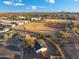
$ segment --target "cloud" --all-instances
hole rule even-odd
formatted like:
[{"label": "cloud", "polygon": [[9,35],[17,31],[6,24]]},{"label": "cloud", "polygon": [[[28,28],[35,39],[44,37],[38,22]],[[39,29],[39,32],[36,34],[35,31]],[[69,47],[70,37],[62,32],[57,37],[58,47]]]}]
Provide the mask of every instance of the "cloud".
[{"label": "cloud", "polygon": [[78,2],[79,0],[75,0],[73,1]]},{"label": "cloud", "polygon": [[37,6],[33,5],[29,6],[27,6],[26,9],[30,9],[35,10],[37,9]]},{"label": "cloud", "polygon": [[47,8],[44,6],[40,6],[30,5],[32,6],[27,6],[26,9],[37,10],[35,9],[42,8]]},{"label": "cloud", "polygon": [[12,1],[3,1],[3,4],[16,6],[24,6],[24,3],[21,3],[22,0],[18,0],[16,1],[20,1],[16,3]]},{"label": "cloud", "polygon": [[18,6],[24,6],[24,4],[22,3],[16,3],[13,5]]},{"label": "cloud", "polygon": [[36,10],[37,8],[37,6],[27,6],[26,9],[32,10]]},{"label": "cloud", "polygon": [[22,2],[22,0],[15,0],[18,2]]},{"label": "cloud", "polygon": [[4,4],[8,5],[12,5],[13,3],[10,1],[3,1]]},{"label": "cloud", "polygon": [[31,9],[36,10],[37,8],[37,6],[31,6]]},{"label": "cloud", "polygon": [[55,0],[46,0],[46,2],[54,4],[55,2]]}]

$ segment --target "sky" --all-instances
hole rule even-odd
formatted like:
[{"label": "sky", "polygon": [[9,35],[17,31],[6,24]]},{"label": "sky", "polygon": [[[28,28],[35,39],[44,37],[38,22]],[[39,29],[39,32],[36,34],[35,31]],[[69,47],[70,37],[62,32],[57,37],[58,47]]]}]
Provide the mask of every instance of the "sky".
[{"label": "sky", "polygon": [[79,12],[79,0],[0,0],[0,12],[59,12],[63,11],[68,12]]}]

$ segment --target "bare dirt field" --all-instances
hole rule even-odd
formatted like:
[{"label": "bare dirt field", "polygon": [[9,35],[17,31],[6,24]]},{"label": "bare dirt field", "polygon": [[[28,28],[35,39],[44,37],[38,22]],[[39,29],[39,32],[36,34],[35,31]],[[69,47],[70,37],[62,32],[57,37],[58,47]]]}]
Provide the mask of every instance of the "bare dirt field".
[{"label": "bare dirt field", "polygon": [[64,28],[64,27],[67,21],[68,22],[67,20],[53,20],[50,19],[46,20],[42,22],[31,22],[27,24],[19,25],[21,26],[16,26],[16,29],[27,30],[34,32],[46,34],[53,35],[53,33],[63,28]]}]

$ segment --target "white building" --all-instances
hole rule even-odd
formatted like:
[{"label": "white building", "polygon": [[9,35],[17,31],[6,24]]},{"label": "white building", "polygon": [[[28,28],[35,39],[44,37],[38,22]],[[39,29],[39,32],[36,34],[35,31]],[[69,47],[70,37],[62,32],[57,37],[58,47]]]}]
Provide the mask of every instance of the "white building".
[{"label": "white building", "polygon": [[9,28],[4,28],[3,31],[5,32],[9,31]]},{"label": "white building", "polygon": [[37,21],[41,20],[41,17],[33,17],[32,16],[31,21]]}]

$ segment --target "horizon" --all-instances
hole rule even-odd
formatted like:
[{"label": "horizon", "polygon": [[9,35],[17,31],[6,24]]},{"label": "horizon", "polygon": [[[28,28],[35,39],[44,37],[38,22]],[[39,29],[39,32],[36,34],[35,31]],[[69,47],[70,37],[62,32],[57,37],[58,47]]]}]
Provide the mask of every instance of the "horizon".
[{"label": "horizon", "polygon": [[13,12],[15,11],[7,12],[1,12],[0,10],[0,13],[79,13],[79,12],[73,12],[75,11],[72,12],[68,11],[70,12],[66,11],[62,11],[50,12],[46,11],[48,12],[44,11],[46,12],[39,12],[41,11],[35,12],[36,11],[29,12],[31,11],[27,12],[28,11],[24,12],[23,11],[19,12],[15,12],[17,11]]},{"label": "horizon", "polygon": [[79,0],[62,0],[64,1],[60,0],[37,0],[39,1],[35,0],[34,1],[32,0],[0,0],[0,12],[59,12],[63,11],[68,12],[79,12],[79,5],[78,7],[79,3]]}]

